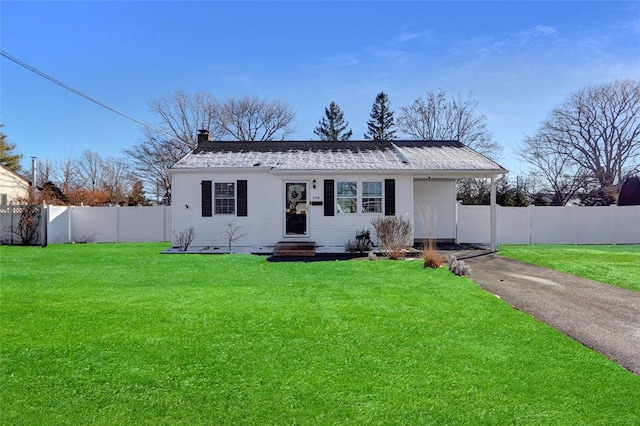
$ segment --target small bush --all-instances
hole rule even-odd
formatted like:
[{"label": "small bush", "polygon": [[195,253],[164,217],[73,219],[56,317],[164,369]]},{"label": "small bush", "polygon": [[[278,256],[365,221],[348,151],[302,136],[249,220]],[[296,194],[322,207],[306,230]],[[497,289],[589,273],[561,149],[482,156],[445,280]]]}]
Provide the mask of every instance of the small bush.
[{"label": "small bush", "polygon": [[404,258],[406,249],[409,245],[409,240],[412,234],[412,227],[410,221],[397,216],[382,216],[371,219],[371,223],[375,231],[379,243],[384,254],[388,257],[395,260]]},{"label": "small bush", "polygon": [[355,241],[349,240],[345,245],[345,250],[348,252],[360,252],[360,253],[371,250],[373,246],[371,239],[371,234],[370,230],[361,230],[356,233]]},{"label": "small bush", "polygon": [[175,242],[180,251],[186,251],[195,238],[196,234],[193,226],[191,226],[177,234],[174,231]]},{"label": "small bush", "polygon": [[421,257],[424,261],[423,269],[428,267],[433,268],[439,268],[447,262],[446,258],[445,258],[438,253],[435,247],[435,243],[433,239],[429,239],[426,250],[422,251]]}]

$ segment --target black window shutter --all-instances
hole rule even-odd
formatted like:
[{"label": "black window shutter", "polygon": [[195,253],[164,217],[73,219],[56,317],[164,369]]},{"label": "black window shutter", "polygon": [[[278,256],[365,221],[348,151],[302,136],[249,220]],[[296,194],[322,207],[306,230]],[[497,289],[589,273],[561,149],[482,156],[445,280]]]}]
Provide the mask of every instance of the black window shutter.
[{"label": "black window shutter", "polygon": [[384,208],[386,216],[391,216],[395,215],[395,179],[385,179],[385,208]]},{"label": "black window shutter", "polygon": [[237,180],[237,216],[248,216],[248,205],[247,207],[248,202],[247,191],[247,180]]},{"label": "black window shutter", "polygon": [[335,216],[334,204],[335,206],[334,195],[334,180],[324,180],[324,216]]},{"label": "black window shutter", "polygon": [[201,181],[202,198],[202,217],[212,217],[212,181]]}]

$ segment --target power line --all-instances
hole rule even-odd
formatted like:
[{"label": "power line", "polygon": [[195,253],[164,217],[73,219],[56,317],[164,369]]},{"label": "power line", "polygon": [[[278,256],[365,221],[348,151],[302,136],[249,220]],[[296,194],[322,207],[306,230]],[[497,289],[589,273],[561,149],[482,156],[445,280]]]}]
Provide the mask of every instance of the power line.
[{"label": "power line", "polygon": [[19,59],[5,51],[0,49],[0,55],[30,71],[75,94],[84,98],[89,101],[136,123],[156,132],[160,133],[166,136],[179,141],[184,142],[176,137],[157,129],[152,126],[103,103],[92,97],[58,80]]}]

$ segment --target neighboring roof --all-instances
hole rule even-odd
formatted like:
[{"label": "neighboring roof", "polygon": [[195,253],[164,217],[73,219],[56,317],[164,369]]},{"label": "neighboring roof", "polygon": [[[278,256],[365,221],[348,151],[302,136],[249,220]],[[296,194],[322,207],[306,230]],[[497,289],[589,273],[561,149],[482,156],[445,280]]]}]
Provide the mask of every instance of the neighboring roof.
[{"label": "neighboring roof", "polygon": [[17,173],[17,172],[1,163],[0,164],[0,168],[4,170],[7,174],[11,175],[16,179],[26,184],[26,185],[30,185],[30,181]]},{"label": "neighboring roof", "polygon": [[505,173],[505,169],[493,161],[460,143],[455,141],[372,141],[290,141],[268,142],[204,142],[176,163],[171,169],[218,168],[245,168],[260,167],[285,171],[308,170],[321,171],[354,170],[431,171],[473,171]]}]

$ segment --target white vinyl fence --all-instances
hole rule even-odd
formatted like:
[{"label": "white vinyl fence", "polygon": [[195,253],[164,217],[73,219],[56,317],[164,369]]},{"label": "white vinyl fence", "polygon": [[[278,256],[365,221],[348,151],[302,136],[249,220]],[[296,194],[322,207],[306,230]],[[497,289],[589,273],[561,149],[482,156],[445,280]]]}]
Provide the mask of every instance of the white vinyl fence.
[{"label": "white vinyl fence", "polygon": [[171,241],[171,208],[163,206],[137,207],[83,207],[49,206],[48,225],[48,244],[76,242],[160,242]]},{"label": "white vinyl fence", "polygon": [[[41,206],[32,206],[26,211],[24,206],[16,205],[0,205],[0,244],[16,245],[27,244],[42,245],[46,244],[46,208]],[[25,242],[25,237],[29,240]],[[22,222],[26,219],[27,222]]]},{"label": "white vinyl fence", "polygon": [[[87,207],[65,206],[42,206],[40,218],[40,237],[37,244],[49,244],[95,242],[164,242],[172,240],[171,219],[171,208],[163,206],[137,207]],[[17,206],[2,206],[0,210],[0,242],[9,244],[13,243],[19,244],[20,240],[11,230],[17,225],[21,208]],[[43,239],[44,234],[47,238]]]},{"label": "white vinyl fence", "polygon": [[[640,244],[640,206],[572,207],[497,207],[497,244]],[[160,206],[146,207],[88,207],[46,206],[41,209],[38,244],[80,243],[85,242],[172,242],[172,230],[171,207]],[[457,205],[456,239],[458,243],[489,244],[491,240],[490,229],[490,206]],[[21,210],[20,206],[0,206],[0,244],[20,244],[20,239],[12,232],[19,220]]]},{"label": "white vinyl fence", "polygon": [[[551,207],[534,206],[524,207],[505,207],[497,206],[497,244],[640,244],[640,206],[612,206],[590,207],[579,206]],[[490,207],[459,205],[457,215],[457,243],[468,243],[487,244],[491,242],[490,227]]]}]

